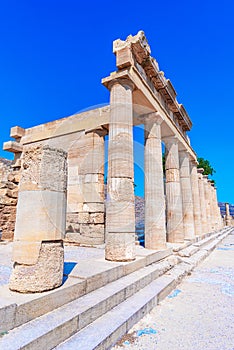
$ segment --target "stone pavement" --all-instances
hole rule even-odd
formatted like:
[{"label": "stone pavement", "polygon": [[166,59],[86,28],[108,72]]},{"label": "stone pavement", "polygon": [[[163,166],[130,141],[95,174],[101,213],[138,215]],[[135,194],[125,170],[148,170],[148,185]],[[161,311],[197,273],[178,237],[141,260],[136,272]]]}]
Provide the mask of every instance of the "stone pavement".
[{"label": "stone pavement", "polygon": [[147,315],[134,326],[129,332],[112,350],[126,349],[131,350],[139,349],[144,350],[175,350],[179,349],[188,350],[234,350],[234,341],[233,337],[234,331],[234,281],[234,232],[221,242],[218,246],[199,266],[195,268],[191,275],[185,278],[183,282],[165,299]]}]

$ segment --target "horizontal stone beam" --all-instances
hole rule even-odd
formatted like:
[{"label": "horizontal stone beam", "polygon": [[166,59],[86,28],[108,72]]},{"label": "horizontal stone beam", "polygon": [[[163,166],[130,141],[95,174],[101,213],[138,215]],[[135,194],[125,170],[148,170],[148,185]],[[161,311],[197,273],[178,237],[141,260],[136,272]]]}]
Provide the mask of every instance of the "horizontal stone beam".
[{"label": "horizontal stone beam", "polygon": [[23,147],[20,143],[13,141],[8,141],[3,144],[3,150],[8,151],[14,153],[21,153],[23,151]]}]

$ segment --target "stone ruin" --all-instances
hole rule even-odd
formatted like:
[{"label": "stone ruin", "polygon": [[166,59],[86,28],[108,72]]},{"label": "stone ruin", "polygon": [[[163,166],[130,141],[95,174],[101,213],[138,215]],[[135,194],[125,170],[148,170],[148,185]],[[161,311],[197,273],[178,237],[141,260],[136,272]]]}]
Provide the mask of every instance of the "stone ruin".
[{"label": "stone ruin", "polygon": [[[145,249],[164,250],[167,242],[180,243],[205,233],[220,229],[223,225],[217,201],[216,189],[201,169],[197,169],[197,156],[190,144],[187,132],[192,128],[192,123],[183,105],[178,103],[175,90],[170,80],[166,79],[157,62],[151,55],[150,48],[142,30],[135,36],[129,36],[125,41],[117,40],[113,42],[113,50],[116,56],[117,70],[101,81],[110,92],[110,105],[70,116],[62,119],[25,129],[18,126],[12,128],[10,136],[16,140],[4,143],[4,149],[14,153],[13,167],[1,186],[0,222],[3,232],[3,238],[12,238],[14,221],[18,189],[19,193],[14,239],[13,259],[15,263],[10,282],[10,289],[22,292],[42,291],[54,288],[62,283],[63,261],[63,241],[92,246],[105,244],[105,259],[112,261],[130,261],[135,259],[135,231],[133,126],[144,125],[145,135],[144,149],[145,203]],[[108,134],[108,156],[107,197],[105,202],[104,178],[105,166],[105,139]],[[165,185],[164,180],[162,160],[162,142],[165,146],[166,153],[165,174]]]}]

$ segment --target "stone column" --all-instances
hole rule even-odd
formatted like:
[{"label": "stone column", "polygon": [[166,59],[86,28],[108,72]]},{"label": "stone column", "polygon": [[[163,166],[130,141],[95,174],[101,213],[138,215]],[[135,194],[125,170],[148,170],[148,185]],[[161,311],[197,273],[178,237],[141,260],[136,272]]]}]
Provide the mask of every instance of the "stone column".
[{"label": "stone column", "polygon": [[217,189],[218,188],[214,187],[214,193],[216,204],[216,212],[218,225],[218,229],[221,229],[223,226],[223,220],[222,218],[220,209],[217,196]]},{"label": "stone column", "polygon": [[183,242],[184,240],[183,222],[182,201],[180,179],[179,165],[178,144],[178,140],[174,137],[169,137],[164,140],[166,147],[166,160],[165,164],[166,176],[166,197],[167,219],[167,234],[169,242]]},{"label": "stone column", "polygon": [[226,226],[231,226],[232,216],[231,218],[229,207],[229,203],[225,203],[226,215],[225,217],[226,221]]},{"label": "stone column", "polygon": [[197,169],[198,173],[198,179],[199,195],[200,201],[201,215],[202,233],[204,233],[208,232],[207,225],[207,219],[206,206],[205,195],[204,182],[203,175],[204,169],[200,168],[201,169]]},{"label": "stone column", "polygon": [[208,177],[207,175],[203,175],[204,183],[205,200],[206,206],[207,224],[207,232],[211,232],[212,229],[211,220],[210,201],[210,195],[209,188]]},{"label": "stone column", "polygon": [[58,287],[62,284],[64,255],[63,246],[63,239],[65,231],[66,211],[66,199],[67,171],[66,152],[46,146],[39,145],[26,148],[23,154],[22,165],[22,169],[20,182],[13,250],[13,256],[14,266],[9,285],[10,289],[19,292],[40,292]]},{"label": "stone column", "polygon": [[211,181],[210,183],[211,199],[211,214],[212,220],[213,230],[216,230],[218,225],[217,220],[217,214],[216,205],[215,192],[214,185]]},{"label": "stone column", "polygon": [[162,156],[161,133],[161,126],[162,118],[157,113],[153,113],[145,120],[145,194],[145,247],[149,249],[166,249],[166,238],[165,215],[165,203],[164,192],[163,171]]},{"label": "stone column", "polygon": [[180,170],[180,179],[182,198],[183,216],[184,238],[187,239],[191,239],[195,237],[194,223],[193,208],[193,202],[191,184],[190,164],[189,153],[185,150],[180,150],[179,152]]},{"label": "stone column", "polygon": [[133,166],[133,117],[132,96],[133,84],[128,80],[121,79],[112,81],[109,85],[110,90],[111,89],[109,133],[108,176],[107,196],[106,207],[106,243],[105,256],[107,260],[116,261],[130,261],[135,259],[135,218]]},{"label": "stone column", "polygon": [[195,161],[193,160],[194,161],[190,161],[191,173],[191,185],[193,202],[193,206],[194,224],[195,233],[198,237],[199,236],[202,234],[202,224],[201,211],[200,198],[198,180],[197,165]]},{"label": "stone column", "polygon": [[68,241],[88,245],[93,245],[104,244],[105,240],[104,227],[104,140],[105,130],[99,129],[85,134],[83,137],[78,138],[77,142],[73,144],[68,154],[68,201],[66,239]]}]

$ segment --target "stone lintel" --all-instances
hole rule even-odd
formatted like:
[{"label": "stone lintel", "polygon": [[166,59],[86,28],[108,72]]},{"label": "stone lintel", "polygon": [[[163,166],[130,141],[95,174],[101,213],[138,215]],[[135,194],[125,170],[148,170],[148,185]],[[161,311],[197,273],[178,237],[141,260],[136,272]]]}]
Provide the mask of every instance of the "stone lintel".
[{"label": "stone lintel", "polygon": [[3,146],[3,150],[14,153],[21,153],[23,150],[23,146],[19,143],[15,141],[7,141],[9,142],[4,142]]},{"label": "stone lintel", "polygon": [[10,133],[10,137],[17,139],[19,139],[23,136],[25,135],[25,129],[21,127],[17,126],[15,126],[11,128]]}]

